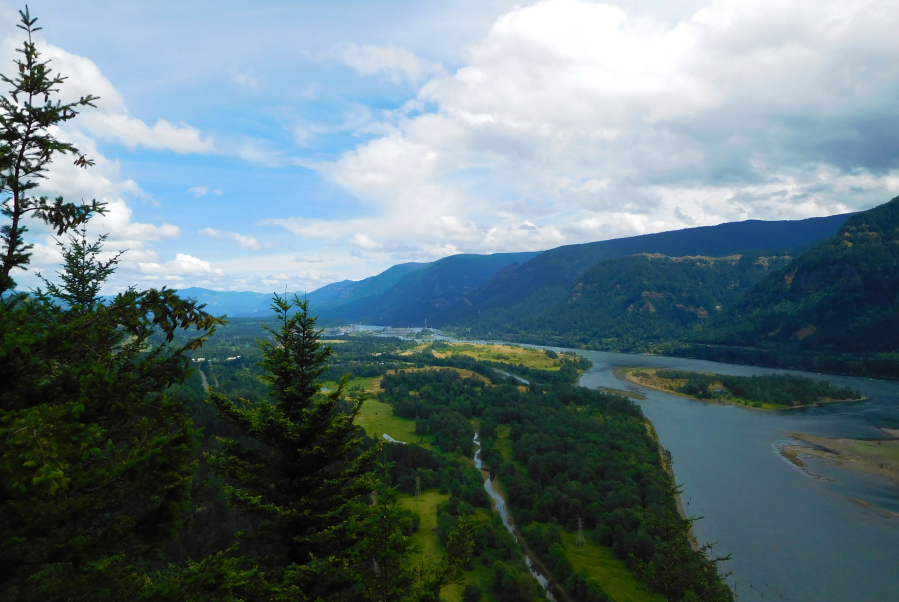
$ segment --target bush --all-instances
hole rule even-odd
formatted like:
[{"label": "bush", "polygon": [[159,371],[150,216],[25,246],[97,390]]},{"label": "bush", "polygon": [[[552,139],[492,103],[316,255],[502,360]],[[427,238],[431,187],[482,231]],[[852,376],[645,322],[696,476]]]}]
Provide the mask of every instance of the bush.
[{"label": "bush", "polygon": [[480,588],[476,585],[472,584],[468,584],[465,588],[463,592],[462,597],[463,602],[480,602],[483,596],[483,593]]}]

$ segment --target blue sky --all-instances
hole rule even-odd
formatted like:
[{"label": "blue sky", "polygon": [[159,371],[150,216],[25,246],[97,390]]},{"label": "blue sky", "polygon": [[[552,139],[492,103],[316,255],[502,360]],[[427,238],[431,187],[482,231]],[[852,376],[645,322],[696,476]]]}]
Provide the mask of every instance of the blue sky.
[{"label": "blue sky", "polygon": [[[69,197],[108,201],[111,214],[92,223],[93,231],[110,233],[108,250],[128,249],[110,286],[200,286],[222,290],[312,290],[335,280],[364,278],[402,261],[430,261],[453,253],[519,251],[744,219],[792,219],[864,209],[899,195],[897,97],[899,82],[896,2],[775,0],[599,3],[575,0],[518,3],[502,1],[366,2],[34,2],[29,5],[44,27],[42,44],[54,67],[70,78],[63,94],[95,92],[102,100],[61,131],[98,161],[86,174],[61,161],[52,171],[44,190]],[[32,224],[33,268],[51,274],[59,257],[48,231]],[[1,72],[19,43],[14,4],[0,4]],[[24,286],[36,284],[32,273],[17,277]]]}]

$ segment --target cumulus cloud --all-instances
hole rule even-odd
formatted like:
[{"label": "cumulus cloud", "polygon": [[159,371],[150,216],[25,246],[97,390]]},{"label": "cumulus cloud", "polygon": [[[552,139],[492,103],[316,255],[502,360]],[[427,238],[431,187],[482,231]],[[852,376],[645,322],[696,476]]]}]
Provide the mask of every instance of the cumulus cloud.
[{"label": "cumulus cloud", "polygon": [[213,238],[229,240],[234,242],[244,249],[255,250],[259,250],[270,247],[271,243],[260,242],[256,237],[249,235],[244,235],[237,233],[217,230],[212,228],[205,228],[198,231],[201,235]]},{"label": "cumulus cloud", "polygon": [[197,198],[205,196],[208,194],[212,194],[217,196],[221,196],[224,192],[220,189],[212,189],[207,186],[200,186],[196,187],[188,188],[188,192]]},{"label": "cumulus cloud", "polygon": [[[308,165],[367,204],[371,214],[347,233],[378,232],[378,241],[398,240],[424,251],[436,242],[472,252],[534,248],[742,219],[793,219],[862,209],[886,201],[899,190],[899,106],[894,102],[899,86],[899,47],[892,41],[899,15],[887,0],[714,0],[689,18],[674,23],[654,22],[611,5],[579,0],[547,0],[503,14],[482,39],[469,47],[464,65],[453,73],[433,75],[403,108],[387,116],[378,134],[332,162]],[[386,251],[387,242],[378,243],[353,236],[349,242],[360,249]],[[360,48],[346,47],[343,57],[363,65]]]},{"label": "cumulus cloud", "polygon": [[[142,147],[152,149],[173,151],[177,153],[208,153],[216,151],[213,138],[203,135],[200,130],[183,122],[175,123],[165,119],[158,119],[152,126],[132,115],[127,108],[123,97],[92,60],[68,52],[47,42],[38,33],[36,41],[42,60],[48,60],[53,71],[66,75],[66,80],[60,89],[63,100],[69,102],[88,95],[99,96],[95,109],[86,107],[73,124],[66,124],[67,129],[75,128],[82,129],[96,138],[120,143],[131,149]],[[0,27],[14,34],[5,37],[0,48],[0,64],[9,65],[17,56],[17,49],[21,44],[18,31],[11,26],[18,21],[18,16],[12,11],[3,11],[0,15]]]},{"label": "cumulus cloud", "polygon": [[192,276],[200,276],[212,274],[216,275],[223,276],[224,272],[220,269],[213,268],[209,262],[187,254],[178,253],[172,261],[161,263],[156,262],[138,263],[141,271],[147,274],[178,277],[187,275]]},{"label": "cumulus cloud", "polygon": [[[67,81],[61,89],[64,98],[73,99],[90,94],[101,97],[96,103],[97,109],[85,109],[75,123],[97,138],[118,142],[131,149],[141,147],[158,150],[168,150],[183,154],[215,152],[215,146],[212,138],[204,135],[196,128],[185,123],[174,123],[160,118],[151,126],[130,114],[121,95],[93,61],[70,53],[50,44],[42,43],[40,49],[47,59],[51,60],[53,68],[67,76]],[[11,58],[16,42],[10,38],[5,45],[3,59]]]},{"label": "cumulus cloud", "polygon": [[360,233],[356,233],[354,237],[349,240],[350,244],[369,251],[373,251],[381,249],[384,245],[376,241],[366,234]]},{"label": "cumulus cloud", "polygon": [[320,263],[324,261],[323,257],[319,254],[299,254],[295,257],[295,261],[299,263]]},{"label": "cumulus cloud", "polygon": [[442,65],[420,59],[411,52],[405,49],[393,46],[358,45],[351,42],[344,42],[333,47],[318,58],[326,60],[331,59],[350,67],[360,75],[365,76],[382,76],[397,84],[404,82],[417,83],[428,77],[446,72]]}]

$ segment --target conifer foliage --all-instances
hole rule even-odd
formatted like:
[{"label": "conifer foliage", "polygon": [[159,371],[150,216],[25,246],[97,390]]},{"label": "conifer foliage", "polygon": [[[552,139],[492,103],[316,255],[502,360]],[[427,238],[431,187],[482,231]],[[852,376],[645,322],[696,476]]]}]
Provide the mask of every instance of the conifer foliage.
[{"label": "conifer foliage", "polygon": [[[52,72],[41,57],[31,36],[40,29],[26,7],[19,26],[27,35],[14,78],[0,76],[13,89],[0,99],[0,194],[7,194],[0,209],[4,220],[0,230],[0,477],[0,600],[126,599],[140,581],[141,563],[153,557],[163,544],[179,530],[190,494],[198,438],[184,402],[166,393],[191,373],[187,352],[199,347],[220,323],[195,302],[181,299],[172,290],[127,290],[106,303],[97,296],[118,259],[100,260],[104,238],[90,243],[83,227],[93,214],[104,212],[101,203],[80,205],[33,195],[54,156],[75,154],[77,167],[92,165],[73,145],[55,138],[53,127],[76,116],[76,108],[92,106],[96,97],[89,95],[69,104],[53,99],[65,78]],[[59,286],[48,282],[49,292],[2,296],[14,286],[11,271],[28,265],[30,257],[23,220],[30,215],[52,226],[58,235],[80,226],[80,233],[63,246],[64,265]],[[189,327],[198,331],[174,342],[176,334]]]},{"label": "conifer foliage", "polygon": [[61,196],[51,201],[45,196],[33,196],[32,191],[38,187],[55,155],[76,155],[75,165],[85,168],[93,164],[74,145],[60,140],[51,133],[53,128],[77,115],[76,109],[93,106],[98,97],[87,95],[67,104],[53,98],[66,78],[52,72],[47,61],[42,62],[32,36],[40,29],[26,7],[24,12],[20,11],[21,21],[18,27],[26,32],[28,38],[17,52],[22,56],[15,61],[18,71],[13,78],[0,74],[0,80],[12,87],[8,95],[0,96],[0,194],[10,194],[0,205],[0,214],[10,221],[0,226],[0,295],[16,286],[10,272],[17,268],[23,268],[30,258],[30,245],[25,242],[23,236],[27,230],[23,220],[30,215],[53,227],[58,236],[70,229],[84,224],[92,214],[105,212],[103,204],[96,201],[80,205],[64,201]]},{"label": "conifer foliage", "polygon": [[[181,528],[183,512],[189,501],[198,438],[184,402],[166,393],[191,373],[187,352],[200,346],[219,322],[194,302],[182,300],[171,290],[126,291],[107,303],[85,296],[80,304],[60,302],[80,292],[63,283],[54,297],[37,292],[27,300],[20,296],[0,305],[0,460],[0,599],[79,599],[79,593],[90,599],[100,599],[99,591],[115,592],[135,562],[150,557]],[[77,249],[64,252],[67,258],[86,255],[94,262],[102,247],[74,240]],[[173,345],[175,333],[191,326],[200,332]]]},{"label": "conifer foliage", "polygon": [[275,340],[260,342],[264,357],[262,365],[271,378],[269,399],[235,401],[214,392],[209,397],[224,419],[243,435],[242,439],[219,438],[223,451],[209,455],[210,466],[233,484],[225,490],[231,505],[263,520],[252,539],[269,551],[260,566],[280,595],[304,599],[328,598],[352,586],[354,578],[348,568],[354,543],[349,527],[357,499],[376,488],[375,476],[370,472],[376,447],[361,453],[362,436],[354,421],[364,401],[342,402],[346,375],[333,392],[321,391],[321,377],[333,349],[322,345],[315,318],[309,312],[309,302],[295,297],[292,301],[276,296],[272,306],[282,326],[268,330]]}]

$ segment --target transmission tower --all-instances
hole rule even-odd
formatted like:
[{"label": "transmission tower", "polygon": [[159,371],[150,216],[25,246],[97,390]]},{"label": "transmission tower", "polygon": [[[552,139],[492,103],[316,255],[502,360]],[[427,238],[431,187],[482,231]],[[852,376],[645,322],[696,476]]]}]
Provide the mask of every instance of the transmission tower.
[{"label": "transmission tower", "polygon": [[583,532],[583,518],[578,518],[578,529],[576,542],[576,546],[581,547],[585,545],[585,540]]},{"label": "transmission tower", "polygon": [[416,477],[415,484],[415,488],[414,493],[416,501],[421,501],[421,496],[420,477]]}]

